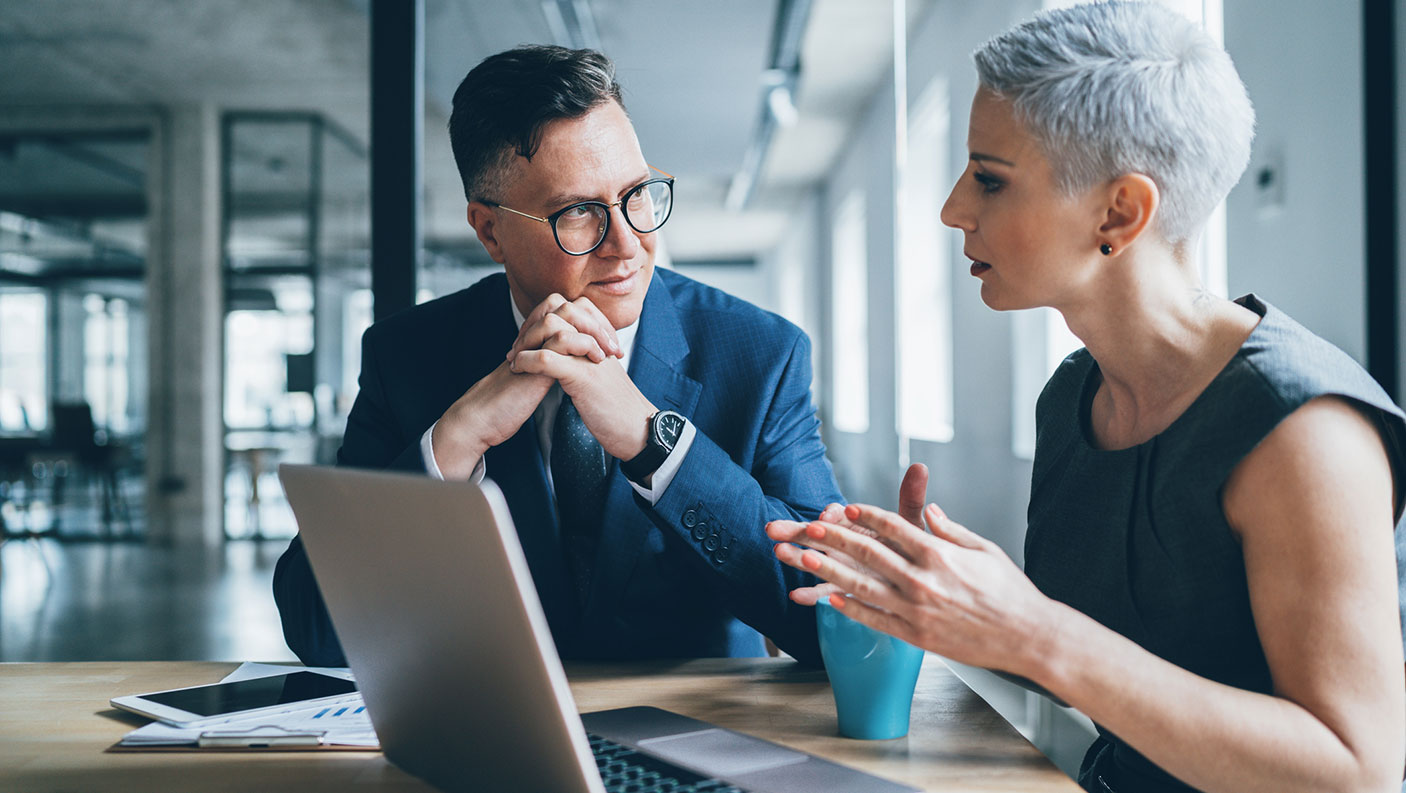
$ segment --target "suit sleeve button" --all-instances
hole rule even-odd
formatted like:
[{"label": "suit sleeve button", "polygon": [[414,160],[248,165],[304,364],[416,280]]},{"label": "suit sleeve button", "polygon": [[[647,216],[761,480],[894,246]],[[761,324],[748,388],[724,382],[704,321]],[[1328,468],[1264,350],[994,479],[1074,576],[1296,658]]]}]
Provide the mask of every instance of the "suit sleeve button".
[{"label": "suit sleeve button", "polygon": [[707,536],[705,540],[703,540],[703,546],[705,550],[711,553],[720,549],[721,543],[721,539],[717,533],[714,533]]},{"label": "suit sleeve button", "polygon": [[698,521],[698,516],[696,510],[692,509],[688,509],[682,516],[682,523],[687,528],[693,528]]},{"label": "suit sleeve button", "polygon": [[730,547],[723,546],[712,552],[712,561],[715,563],[720,565],[727,561],[730,555]]},{"label": "suit sleeve button", "polygon": [[695,541],[702,541],[709,536],[710,528],[706,522],[698,522],[692,528],[691,535]]}]

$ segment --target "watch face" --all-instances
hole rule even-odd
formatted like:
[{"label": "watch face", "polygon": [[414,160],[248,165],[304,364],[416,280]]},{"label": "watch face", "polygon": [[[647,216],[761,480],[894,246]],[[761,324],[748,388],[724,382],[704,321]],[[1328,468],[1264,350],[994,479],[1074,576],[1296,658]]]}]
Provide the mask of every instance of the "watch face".
[{"label": "watch face", "polygon": [[682,432],[685,420],[682,416],[671,411],[665,411],[660,413],[655,423],[655,430],[658,440],[669,449],[673,448],[677,442]]}]

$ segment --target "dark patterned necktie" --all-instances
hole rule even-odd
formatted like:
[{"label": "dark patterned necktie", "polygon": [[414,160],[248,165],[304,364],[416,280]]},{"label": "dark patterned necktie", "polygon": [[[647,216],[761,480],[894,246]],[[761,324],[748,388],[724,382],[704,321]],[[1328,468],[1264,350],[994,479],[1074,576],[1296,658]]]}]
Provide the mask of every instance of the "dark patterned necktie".
[{"label": "dark patterned necktie", "polygon": [[603,449],[589,431],[569,396],[564,393],[554,421],[550,462],[562,535],[580,604],[584,606],[597,548],[607,487],[607,460]]}]

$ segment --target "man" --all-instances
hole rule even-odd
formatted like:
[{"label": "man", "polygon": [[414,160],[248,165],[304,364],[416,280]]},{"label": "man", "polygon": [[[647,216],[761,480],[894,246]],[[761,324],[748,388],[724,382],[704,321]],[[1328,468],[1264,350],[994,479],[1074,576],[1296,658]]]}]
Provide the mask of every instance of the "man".
[{"label": "man", "polygon": [[[763,528],[770,519],[812,518],[839,498],[810,399],[810,350],[806,335],[785,320],[674,273],[653,271],[657,232],[672,208],[672,177],[654,174],[641,152],[609,60],[593,51],[533,46],[493,55],[470,72],[455,94],[449,132],[468,202],[467,219],[488,252],[506,272],[374,324],[364,335],[360,388],[338,457],[340,465],[420,471],[451,480],[494,479],[506,497],[559,652],[565,658],[633,658],[760,655],[763,635],[803,662],[819,663],[813,612],[788,600],[787,591],[814,581],[776,562]],[[288,645],[309,666],[346,663],[298,538],[275,568],[274,587]]]}]

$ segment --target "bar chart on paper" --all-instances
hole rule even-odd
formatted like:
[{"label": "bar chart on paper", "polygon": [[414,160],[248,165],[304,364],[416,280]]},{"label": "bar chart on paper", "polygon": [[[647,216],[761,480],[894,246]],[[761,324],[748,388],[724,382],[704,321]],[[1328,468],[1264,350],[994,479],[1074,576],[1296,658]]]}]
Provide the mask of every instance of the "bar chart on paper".
[{"label": "bar chart on paper", "polygon": [[323,733],[323,744],[334,745],[376,747],[379,743],[363,703],[358,696],[354,701],[291,714],[284,714],[278,720],[278,726],[291,732]]}]

